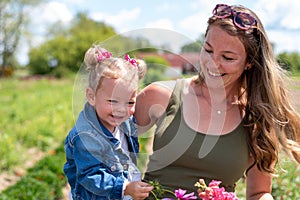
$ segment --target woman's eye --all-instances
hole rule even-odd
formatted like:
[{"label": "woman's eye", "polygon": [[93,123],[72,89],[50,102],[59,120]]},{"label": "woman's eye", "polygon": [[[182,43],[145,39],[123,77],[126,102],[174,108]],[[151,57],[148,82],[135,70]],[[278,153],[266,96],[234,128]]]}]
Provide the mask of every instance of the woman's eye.
[{"label": "woman's eye", "polygon": [[212,53],[213,51],[209,49],[205,48],[202,48],[208,53]]},{"label": "woman's eye", "polygon": [[234,60],[234,58],[226,56],[223,56],[224,59],[230,61]]}]

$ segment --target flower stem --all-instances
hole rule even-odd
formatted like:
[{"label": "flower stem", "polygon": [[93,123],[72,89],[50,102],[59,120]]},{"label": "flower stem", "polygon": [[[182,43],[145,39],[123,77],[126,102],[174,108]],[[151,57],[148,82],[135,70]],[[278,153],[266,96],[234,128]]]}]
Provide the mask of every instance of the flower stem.
[{"label": "flower stem", "polygon": [[154,196],[155,200],[159,200],[156,195],[154,191],[150,191],[153,196]]}]

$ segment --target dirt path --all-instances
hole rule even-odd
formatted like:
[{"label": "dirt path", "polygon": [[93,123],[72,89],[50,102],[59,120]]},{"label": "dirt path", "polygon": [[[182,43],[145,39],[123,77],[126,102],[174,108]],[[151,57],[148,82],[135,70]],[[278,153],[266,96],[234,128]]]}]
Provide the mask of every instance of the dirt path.
[{"label": "dirt path", "polygon": [[26,174],[26,170],[31,167],[33,167],[36,162],[44,157],[45,153],[40,151],[36,148],[31,148],[26,152],[24,152],[24,155],[28,155],[26,160],[27,161],[23,163],[22,166],[17,166],[12,169],[11,172],[5,171],[0,174],[0,192],[4,190],[8,187],[15,184],[20,178]]}]

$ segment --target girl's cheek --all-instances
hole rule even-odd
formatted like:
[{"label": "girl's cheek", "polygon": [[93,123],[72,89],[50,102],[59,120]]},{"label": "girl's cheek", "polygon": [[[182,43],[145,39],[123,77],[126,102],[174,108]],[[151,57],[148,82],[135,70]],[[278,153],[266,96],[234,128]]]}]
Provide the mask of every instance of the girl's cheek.
[{"label": "girl's cheek", "polygon": [[135,106],[132,107],[132,109],[131,107],[129,111],[130,115],[133,115],[135,111]]}]

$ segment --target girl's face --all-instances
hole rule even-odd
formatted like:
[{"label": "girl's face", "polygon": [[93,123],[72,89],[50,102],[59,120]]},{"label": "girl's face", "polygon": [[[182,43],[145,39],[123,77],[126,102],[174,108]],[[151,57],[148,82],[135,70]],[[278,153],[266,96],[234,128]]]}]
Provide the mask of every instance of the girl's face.
[{"label": "girl's face", "polygon": [[217,26],[211,26],[208,32],[203,45],[200,55],[200,60],[201,68],[203,72],[205,77],[205,81],[208,87],[213,88],[228,87],[228,86],[237,84],[241,75],[246,67],[250,67],[246,62],[246,52],[243,44],[238,37],[230,35],[219,27]]},{"label": "girl's face", "polygon": [[[95,97],[93,92],[91,88],[87,88],[87,97],[90,104],[95,108],[98,118],[101,122],[110,132],[114,131],[115,127],[119,125],[130,117],[134,113],[135,109],[135,105],[137,92],[137,88],[130,87],[130,83],[126,82],[121,79],[110,79],[104,77],[101,83],[100,87],[96,92]],[[95,98],[89,98],[93,96]]]}]

